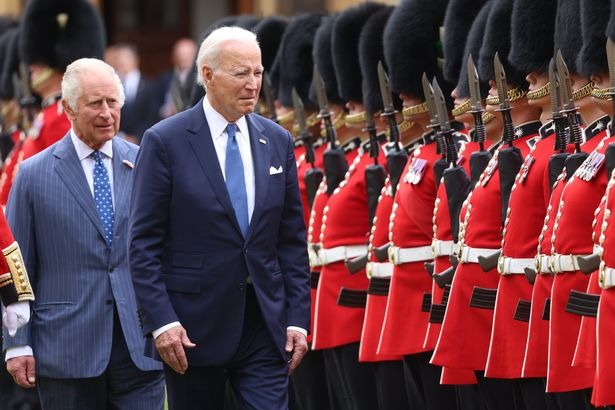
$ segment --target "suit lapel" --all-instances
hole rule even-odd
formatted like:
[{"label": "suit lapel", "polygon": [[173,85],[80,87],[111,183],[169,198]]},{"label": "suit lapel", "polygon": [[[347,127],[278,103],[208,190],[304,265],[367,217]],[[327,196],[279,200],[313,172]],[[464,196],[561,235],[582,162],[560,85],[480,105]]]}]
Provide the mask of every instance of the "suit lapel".
[{"label": "suit lapel", "polygon": [[241,236],[241,230],[236,218],[234,209],[231,202],[217,156],[208,124],[203,109],[202,100],[190,109],[190,119],[187,129],[191,134],[188,139],[194,151],[198,161],[203,171],[222,206],[238,232]]},{"label": "suit lapel", "polygon": [[113,150],[113,157],[112,161],[113,165],[113,175],[114,205],[114,217],[115,221],[114,226],[114,232],[121,225],[120,222],[126,218],[128,214],[128,208],[129,190],[131,182],[130,177],[133,169],[123,161],[133,162],[131,158],[129,157],[127,148],[115,142],[115,139],[112,144]]},{"label": "suit lapel", "polygon": [[255,178],[255,201],[254,208],[246,240],[249,239],[262,213],[264,201],[268,191],[270,158],[269,147],[269,139],[262,133],[263,127],[255,121],[252,114],[246,116],[250,138],[250,143],[253,161]]},{"label": "suit lapel", "polygon": [[87,183],[84,172],[71,139],[70,134],[67,134],[58,144],[54,151],[54,155],[57,159],[54,168],[64,182],[69,191],[74,197],[76,202],[81,206],[85,213],[90,219],[103,239],[105,238],[104,231],[101,224],[92,193]]}]

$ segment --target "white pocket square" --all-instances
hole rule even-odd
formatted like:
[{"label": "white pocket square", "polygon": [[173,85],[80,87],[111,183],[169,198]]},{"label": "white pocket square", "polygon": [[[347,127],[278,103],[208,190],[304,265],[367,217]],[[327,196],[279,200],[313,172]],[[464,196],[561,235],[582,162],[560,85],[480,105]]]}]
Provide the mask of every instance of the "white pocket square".
[{"label": "white pocket square", "polygon": [[272,166],[270,167],[269,174],[272,175],[278,174],[283,172],[282,166],[281,165],[277,168],[276,168]]}]

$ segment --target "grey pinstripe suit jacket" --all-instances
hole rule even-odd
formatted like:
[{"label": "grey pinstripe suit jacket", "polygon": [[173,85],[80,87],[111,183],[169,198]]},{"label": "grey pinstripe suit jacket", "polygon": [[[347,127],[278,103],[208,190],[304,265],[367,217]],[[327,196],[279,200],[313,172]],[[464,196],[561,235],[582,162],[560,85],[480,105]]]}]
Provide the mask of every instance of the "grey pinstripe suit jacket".
[{"label": "grey pinstripe suit jacket", "polygon": [[127,221],[132,182],[132,168],[124,162],[134,163],[138,147],[118,138],[113,139],[113,170],[115,213],[114,236],[112,248],[107,245],[92,195],[69,133],[62,140],[22,164],[12,188],[7,208],[7,216],[15,237],[20,245],[36,298],[30,323],[18,332],[15,338],[4,337],[4,348],[26,344],[33,347],[37,375],[56,378],[81,378],[98,376],[105,370],[110,358],[113,329],[113,299],[116,304],[121,323],[132,360],[142,370],[161,369],[161,364],[144,356],[144,338],[141,333],[133,287],[127,261]]}]

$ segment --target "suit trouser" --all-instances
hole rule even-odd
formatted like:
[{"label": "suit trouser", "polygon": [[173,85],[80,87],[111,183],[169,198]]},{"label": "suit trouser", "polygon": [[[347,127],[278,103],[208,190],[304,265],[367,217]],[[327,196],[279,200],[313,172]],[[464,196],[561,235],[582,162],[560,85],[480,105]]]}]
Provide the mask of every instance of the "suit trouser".
[{"label": "suit trouser", "polygon": [[246,288],[246,305],[242,333],[238,348],[233,357],[226,364],[219,366],[206,366],[190,365],[184,375],[180,375],[167,366],[165,366],[169,410],[216,410],[223,409],[225,404],[225,387],[228,379],[232,387],[239,408],[244,409],[273,410],[285,410],[288,406],[288,366],[274,342],[264,321],[253,287],[249,284]]},{"label": "suit trouser", "polygon": [[325,372],[323,352],[318,350],[309,350],[298,367],[295,370],[291,378],[292,390],[295,394],[296,407],[301,410],[322,410],[331,408],[327,386],[328,382],[327,372]]},{"label": "suit trouser", "polygon": [[90,378],[64,379],[50,378],[42,376],[37,377],[37,383],[39,395],[43,410],[104,410],[113,409],[148,410],[163,409],[164,399],[164,379],[161,371],[143,371],[137,368],[131,360],[116,310],[114,316],[113,339],[110,361],[102,375]]},{"label": "suit trouser", "polygon": [[457,405],[457,393],[454,385],[440,385],[441,367],[429,364],[433,351],[415,354],[404,356],[404,367],[406,387],[406,392],[412,409],[444,410],[455,409]]}]

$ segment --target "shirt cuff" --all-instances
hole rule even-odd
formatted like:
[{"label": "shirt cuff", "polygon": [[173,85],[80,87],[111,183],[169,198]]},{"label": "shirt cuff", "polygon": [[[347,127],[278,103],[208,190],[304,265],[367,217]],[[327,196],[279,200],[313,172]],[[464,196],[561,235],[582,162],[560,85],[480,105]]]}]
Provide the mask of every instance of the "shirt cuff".
[{"label": "shirt cuff", "polygon": [[300,327],[294,326],[289,326],[288,325],[287,330],[293,330],[303,334],[303,335],[307,337],[308,333],[306,329]]},{"label": "shirt cuff", "polygon": [[31,347],[27,345],[22,345],[20,346],[16,346],[7,348],[5,356],[5,361],[9,361],[8,360],[16,357],[25,356],[33,356],[33,351]]},{"label": "shirt cuff", "polygon": [[158,336],[159,336],[164,332],[169,329],[176,326],[180,326],[180,322],[176,321],[163,326],[151,332],[155,340]]}]

